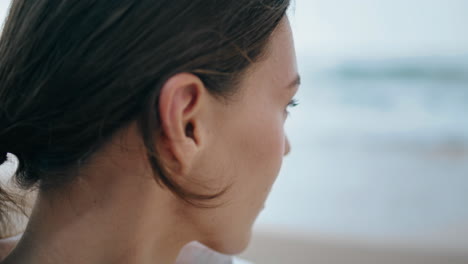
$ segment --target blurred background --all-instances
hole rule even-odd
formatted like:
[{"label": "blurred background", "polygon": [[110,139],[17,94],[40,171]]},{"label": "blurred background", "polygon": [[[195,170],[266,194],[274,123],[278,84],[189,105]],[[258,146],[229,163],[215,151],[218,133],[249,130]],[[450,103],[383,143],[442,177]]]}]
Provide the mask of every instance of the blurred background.
[{"label": "blurred background", "polygon": [[[295,0],[289,15],[295,36],[299,67],[303,81],[298,96],[301,105],[293,110],[286,126],[292,145],[292,153],[285,159],[282,171],[256,224],[251,245],[243,256],[258,263],[331,263],[361,264],[370,263],[468,263],[468,33],[468,0]],[[0,0],[0,20],[4,19],[10,0]]]},{"label": "blurred background", "polygon": [[468,263],[468,0],[296,0],[290,14],[295,37],[299,68],[303,81],[297,97],[301,104],[292,111],[286,126],[292,145],[292,153],[285,159],[282,171],[257,222],[253,243],[246,255],[260,263]]}]

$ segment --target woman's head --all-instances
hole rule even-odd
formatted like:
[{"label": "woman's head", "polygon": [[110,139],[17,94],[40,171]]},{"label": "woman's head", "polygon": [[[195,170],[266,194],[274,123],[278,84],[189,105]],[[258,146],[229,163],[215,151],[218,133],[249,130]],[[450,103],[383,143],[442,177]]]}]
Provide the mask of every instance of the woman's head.
[{"label": "woman's head", "polygon": [[[150,166],[156,181],[188,204],[184,213],[203,234],[207,244],[226,252],[234,252],[239,250],[279,170],[282,156],[289,149],[282,126],[286,116],[285,110],[294,92],[286,87],[296,79],[295,59],[289,25],[284,17],[289,0],[203,1],[199,0],[179,1],[130,0],[94,1],[49,0],[21,1],[14,0],[0,40],[0,151],[14,153],[20,161],[16,179],[26,188],[38,184],[43,191],[58,189],[79,177],[81,169],[93,163],[108,145],[116,143],[115,135],[131,126],[136,127],[144,149],[145,160]],[[237,245],[223,244],[228,239],[236,240]]]},{"label": "woman's head", "polygon": [[[236,100],[226,106],[215,100],[207,105],[205,110],[200,110],[198,125],[199,135],[191,147],[189,141],[180,141],[179,151],[186,160],[190,173],[189,179],[194,178],[207,183],[219,183],[220,188],[230,186],[219,199],[226,203],[212,210],[207,210],[190,219],[202,219],[196,222],[205,224],[202,229],[211,231],[213,235],[205,244],[214,245],[223,252],[236,253],[242,250],[249,240],[251,227],[258,214],[262,210],[266,198],[279,172],[284,154],[289,154],[290,146],[284,131],[284,123],[287,118],[289,106],[294,105],[293,97],[299,85],[295,55],[289,22],[286,17],[273,34],[266,51],[264,60],[252,65],[240,84],[241,89]],[[187,121],[192,113],[188,112]],[[224,244],[225,241],[232,241],[228,244]],[[169,115],[164,116],[169,121]]]}]

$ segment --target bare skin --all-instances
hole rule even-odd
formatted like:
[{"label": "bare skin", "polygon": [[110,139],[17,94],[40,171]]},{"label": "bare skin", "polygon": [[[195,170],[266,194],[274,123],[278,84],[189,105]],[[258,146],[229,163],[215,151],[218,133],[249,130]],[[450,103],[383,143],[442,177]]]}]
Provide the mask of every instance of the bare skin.
[{"label": "bare skin", "polygon": [[210,95],[201,81],[194,74],[180,73],[169,79],[161,91],[160,112],[164,136],[159,139],[158,149],[166,165],[177,182],[197,193],[215,193],[231,185],[227,192],[215,202],[223,205],[212,209],[200,209],[186,203],[156,183],[145,157],[145,151],[135,123],[121,129],[106,146],[96,152],[88,165],[79,171],[75,181],[58,190],[40,192],[23,239],[2,264],[22,263],[27,264],[65,263],[72,264],[133,263],[137,264],[174,263],[181,248],[190,241],[197,240],[217,251],[227,254],[241,253],[248,245],[252,226],[278,174],[283,158],[290,150],[289,144],[284,132],[284,123],[287,117],[286,108],[297,90],[297,69],[293,42],[289,21],[285,18],[272,36],[266,58],[251,66],[242,83],[241,90],[234,100],[227,104]]}]

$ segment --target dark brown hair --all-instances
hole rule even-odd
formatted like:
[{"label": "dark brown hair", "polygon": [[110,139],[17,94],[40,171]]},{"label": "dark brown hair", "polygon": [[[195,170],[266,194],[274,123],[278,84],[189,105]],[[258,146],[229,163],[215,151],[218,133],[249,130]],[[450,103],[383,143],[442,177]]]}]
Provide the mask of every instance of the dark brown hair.
[{"label": "dark brown hair", "polygon": [[15,178],[22,187],[54,188],[71,180],[75,171],[120,128],[132,121],[138,120],[140,132],[146,146],[148,159],[155,173],[157,182],[165,186],[185,200],[208,200],[217,196],[194,194],[186,191],[174,182],[162,167],[154,146],[154,132],[159,131],[158,97],[162,85],[173,75],[182,72],[189,72],[197,75],[213,95],[226,98],[235,93],[241,76],[251,64],[262,56],[270,36],[284,16],[290,0],[33,0],[13,0],[0,41],[0,164],[4,161],[7,152],[15,155],[20,162]]}]

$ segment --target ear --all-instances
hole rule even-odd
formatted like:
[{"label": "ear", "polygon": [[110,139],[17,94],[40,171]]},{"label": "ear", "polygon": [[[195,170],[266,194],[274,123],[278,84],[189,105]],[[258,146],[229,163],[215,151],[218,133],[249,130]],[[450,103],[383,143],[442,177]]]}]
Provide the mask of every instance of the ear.
[{"label": "ear", "polygon": [[162,147],[160,155],[162,155],[170,169],[175,172],[185,174],[190,171],[196,157],[204,143],[204,138],[202,123],[202,109],[207,100],[208,92],[202,81],[195,75],[188,73],[180,73],[171,77],[164,85],[160,93],[159,102],[159,106],[160,120],[162,128],[162,136],[160,140]]}]

